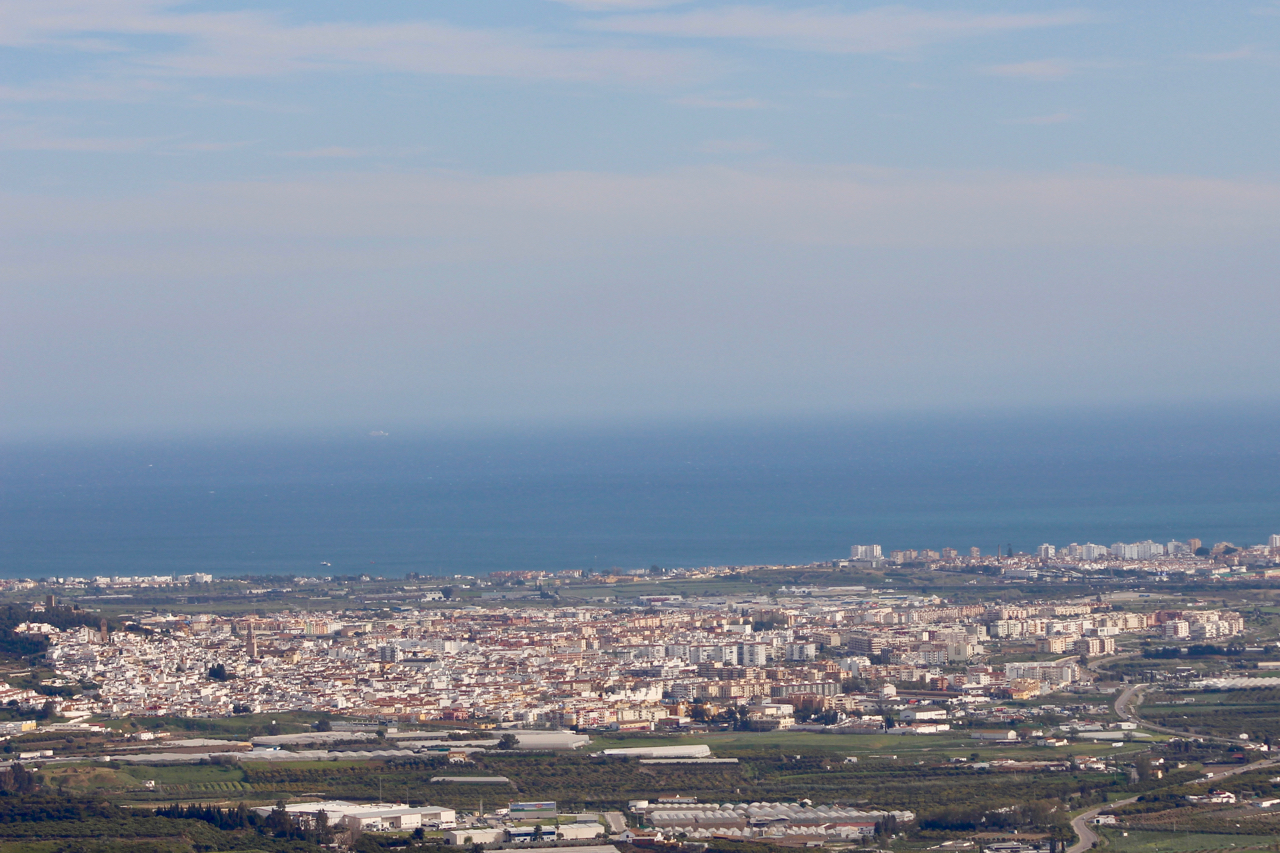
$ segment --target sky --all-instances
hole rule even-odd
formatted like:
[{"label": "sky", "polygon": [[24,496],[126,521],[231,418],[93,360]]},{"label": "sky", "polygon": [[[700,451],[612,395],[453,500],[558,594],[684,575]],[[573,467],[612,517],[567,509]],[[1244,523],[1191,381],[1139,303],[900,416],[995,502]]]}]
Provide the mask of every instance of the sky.
[{"label": "sky", "polygon": [[221,431],[451,427],[990,411],[1231,405],[1280,402],[1280,169],[1280,2],[950,2],[554,0],[184,3],[165,0],[8,0],[0,5],[0,439]]}]

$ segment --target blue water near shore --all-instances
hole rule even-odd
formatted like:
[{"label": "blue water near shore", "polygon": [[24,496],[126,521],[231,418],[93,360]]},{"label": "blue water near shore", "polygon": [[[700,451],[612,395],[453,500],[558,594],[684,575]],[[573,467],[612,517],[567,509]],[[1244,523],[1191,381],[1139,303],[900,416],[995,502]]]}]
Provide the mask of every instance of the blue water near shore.
[{"label": "blue water near shore", "polygon": [[210,572],[217,574],[477,574],[495,570],[799,563],[843,557],[853,543],[879,543],[885,547],[1034,548],[1040,544],[1182,539],[1255,544],[1280,531],[1280,411],[1261,410],[1210,414],[1163,411],[1140,415],[1064,415],[1012,418],[890,419],[469,435],[360,435],[0,446],[0,575],[12,577]]}]

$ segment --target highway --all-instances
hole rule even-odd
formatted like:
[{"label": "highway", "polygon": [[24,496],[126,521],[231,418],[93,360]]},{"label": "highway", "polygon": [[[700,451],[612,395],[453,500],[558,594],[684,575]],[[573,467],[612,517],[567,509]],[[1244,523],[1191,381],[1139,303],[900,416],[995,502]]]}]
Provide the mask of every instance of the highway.
[{"label": "highway", "polygon": [[1138,799],[1137,795],[1129,798],[1108,803],[1089,810],[1074,818],[1071,822],[1071,827],[1078,837],[1078,841],[1068,849],[1067,853],[1080,853],[1091,848],[1098,838],[1090,823],[1101,812],[1134,802]]},{"label": "highway", "polygon": [[[1090,823],[1099,813],[1137,801],[1138,795],[1112,802],[1091,809],[1079,815],[1071,821],[1071,826],[1079,840],[1068,849],[1067,853],[1081,853],[1091,847],[1099,838]],[[1248,772],[1280,764],[1280,759],[1267,759],[1239,766],[1215,774],[1212,778],[1216,779]]]},{"label": "highway", "polygon": [[1209,735],[1190,733],[1184,730],[1159,726],[1153,724],[1143,719],[1136,711],[1141,702],[1143,689],[1152,686],[1148,684],[1134,684],[1126,687],[1117,698],[1115,704],[1116,714],[1123,720],[1137,723],[1150,730],[1167,734],[1236,746],[1241,746],[1241,742],[1237,739]]},{"label": "highway", "polygon": [[[1164,733],[1196,738],[1239,746],[1238,740],[1202,735],[1190,735],[1182,731],[1153,725],[1143,720],[1135,711],[1141,702],[1142,692],[1149,684],[1134,684],[1126,687],[1116,699],[1115,710],[1120,719],[1141,724],[1145,728]],[[1138,796],[1108,803],[1089,810],[1071,820],[1071,826],[1079,840],[1068,849],[1067,853],[1081,853],[1091,848],[1099,838],[1090,823],[1098,814],[1136,801]],[[1262,760],[1214,774],[1215,779],[1247,772],[1280,764],[1280,758]]]}]

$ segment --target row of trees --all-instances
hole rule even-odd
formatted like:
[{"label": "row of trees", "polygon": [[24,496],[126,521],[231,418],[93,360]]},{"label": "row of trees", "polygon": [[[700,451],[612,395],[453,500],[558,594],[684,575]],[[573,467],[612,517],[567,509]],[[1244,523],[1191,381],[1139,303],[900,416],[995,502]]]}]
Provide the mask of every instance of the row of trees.
[{"label": "row of trees", "polygon": [[[690,708],[690,716],[695,722],[713,724],[726,725],[734,731],[751,731],[763,728],[749,718],[747,706],[728,706],[712,714],[705,704],[699,700]],[[795,716],[798,721],[832,724],[838,721],[837,712],[821,710],[821,700],[806,699],[795,705]]]},{"label": "row of trees", "polygon": [[178,803],[157,808],[154,813],[159,817],[202,821],[224,831],[253,830],[277,839],[291,839],[316,844],[331,844],[334,839],[334,833],[328,822],[326,813],[320,810],[313,819],[310,815],[301,818],[286,811],[284,800],[280,800],[266,817],[261,817],[241,802],[234,808],[223,809],[215,806],[196,804],[185,805]]},{"label": "row of trees", "polygon": [[1225,646],[1205,643],[1189,645],[1184,652],[1182,648],[1177,646],[1149,647],[1143,649],[1142,656],[1148,659],[1176,659],[1184,656],[1191,657],[1218,656],[1242,656],[1245,652],[1245,646],[1240,643],[1231,643]]}]

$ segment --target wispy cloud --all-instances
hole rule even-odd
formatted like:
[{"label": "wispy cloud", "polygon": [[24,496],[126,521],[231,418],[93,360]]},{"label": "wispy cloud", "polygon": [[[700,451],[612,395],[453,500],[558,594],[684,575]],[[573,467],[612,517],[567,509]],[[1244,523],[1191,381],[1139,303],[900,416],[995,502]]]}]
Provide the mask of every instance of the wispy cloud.
[{"label": "wispy cloud", "polygon": [[75,134],[75,123],[55,120],[17,123],[0,131],[0,151],[52,152],[74,154],[122,154],[145,153],[153,156],[219,153],[244,149],[256,143],[250,140],[233,141],[193,140],[180,135],[158,136],[108,136]]},{"label": "wispy cloud", "polygon": [[733,139],[731,140],[707,140],[701,143],[696,149],[701,153],[718,155],[727,154],[751,154],[763,152],[771,148],[770,144],[762,140],[750,139]]},{"label": "wispy cloud", "polygon": [[1222,62],[1256,60],[1271,62],[1277,60],[1277,53],[1261,48],[1256,45],[1244,45],[1236,49],[1227,51],[1193,54],[1193,58],[1211,62]]},{"label": "wispy cloud", "polygon": [[164,139],[152,137],[89,137],[64,135],[53,133],[34,127],[20,127],[0,131],[0,150],[40,152],[91,153],[134,153],[155,148]]},{"label": "wispy cloud", "polygon": [[758,98],[748,97],[738,98],[709,96],[691,95],[673,99],[670,103],[688,107],[735,110],[755,110],[768,108],[774,105]]},{"label": "wispy cloud", "polygon": [[[354,269],[419,268],[432,261],[536,257],[605,256],[669,237],[723,239],[731,245],[833,245],[879,247],[995,247],[1019,245],[1271,245],[1280,233],[1280,184],[1174,175],[978,172],[880,169],[854,166],[803,167],[774,164],[735,169],[718,165],[641,175],[595,172],[562,172],[499,176],[441,170],[324,172],[286,180],[250,180],[177,185],[161,193],[85,198],[0,194],[0,271],[29,263],[95,276],[107,263],[164,279],[192,268],[187,243],[207,254],[216,269],[227,272],[248,269],[263,260],[262,247],[288,247],[272,261],[282,270],[324,269],[341,256]],[[27,245],[30,235],[99,234],[103,252],[75,252],[59,258]],[[173,267],[154,264],[119,236],[155,237],[152,251]]]},{"label": "wispy cloud", "polygon": [[195,142],[183,143],[172,146],[173,150],[185,153],[217,153],[244,149],[254,144],[250,141],[235,141],[231,142]]},{"label": "wispy cloud", "polygon": [[[196,76],[239,77],[314,71],[380,71],[465,76],[484,76],[581,81],[643,81],[685,78],[702,60],[684,51],[601,44],[579,36],[555,36],[520,30],[470,28],[439,21],[413,20],[387,23],[327,22],[296,24],[274,14],[241,11],[195,12],[173,0],[9,0],[0,7],[0,45],[43,46],[126,56],[134,64],[157,71]],[[165,44],[181,46],[147,50],[137,46],[136,36],[167,37]]]},{"label": "wispy cloud", "polygon": [[302,150],[285,152],[284,156],[307,159],[352,159],[365,157],[371,153],[373,149],[337,146],[328,146]]},{"label": "wispy cloud", "polygon": [[1083,66],[1079,63],[1058,59],[1044,59],[991,66],[986,69],[986,73],[996,76],[1040,80],[1060,80],[1077,73]]},{"label": "wispy cloud", "polygon": [[78,79],[47,81],[18,86],[0,85],[0,101],[15,103],[78,102],[141,102],[158,93],[172,91],[173,87],[159,81],[149,80],[94,80]]},{"label": "wispy cloud", "polygon": [[314,148],[284,152],[284,156],[293,158],[322,160],[327,159],[357,159],[371,157],[399,157],[419,155],[431,150],[423,146],[411,147],[400,147],[376,146],[364,147],[324,146]]},{"label": "wispy cloud", "polygon": [[663,8],[686,3],[690,0],[552,0],[558,3],[586,11],[594,11],[601,12],[642,10]]},{"label": "wispy cloud", "polygon": [[615,16],[586,25],[596,29],[634,34],[701,39],[737,39],[791,49],[832,53],[900,53],[936,43],[980,36],[1081,23],[1090,19],[1086,13],[1072,10],[1049,13],[989,14],[920,11],[902,7],[884,7],[848,14],[824,8],[796,9],[741,5],[686,12]]},{"label": "wispy cloud", "polygon": [[1052,114],[1028,117],[1008,119],[1003,122],[1004,124],[1021,125],[1055,125],[1075,121],[1078,117],[1076,114],[1068,112],[1059,112]]}]

